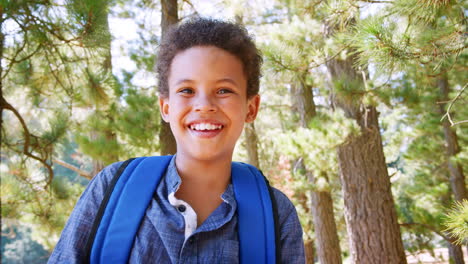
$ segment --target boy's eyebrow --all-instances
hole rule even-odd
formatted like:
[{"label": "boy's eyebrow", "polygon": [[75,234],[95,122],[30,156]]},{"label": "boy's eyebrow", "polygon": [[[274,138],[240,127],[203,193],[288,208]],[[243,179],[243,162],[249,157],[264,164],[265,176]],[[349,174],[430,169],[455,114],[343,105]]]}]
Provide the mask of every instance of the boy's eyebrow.
[{"label": "boy's eyebrow", "polygon": [[224,82],[228,82],[236,86],[238,85],[237,82],[236,83],[233,79],[229,78],[224,78],[219,80],[218,79],[217,83]]},{"label": "boy's eyebrow", "polygon": [[176,85],[178,85],[185,82],[195,82],[193,80],[189,79],[182,79],[178,81],[177,80]]},{"label": "boy's eyebrow", "polygon": [[[229,78],[222,78],[224,79],[220,79],[216,81],[216,83],[227,82],[232,84],[236,86],[238,85],[233,79]],[[187,82],[191,83],[195,82],[194,80],[190,79],[180,79],[182,80],[178,80],[175,85],[178,85],[182,83]]]}]

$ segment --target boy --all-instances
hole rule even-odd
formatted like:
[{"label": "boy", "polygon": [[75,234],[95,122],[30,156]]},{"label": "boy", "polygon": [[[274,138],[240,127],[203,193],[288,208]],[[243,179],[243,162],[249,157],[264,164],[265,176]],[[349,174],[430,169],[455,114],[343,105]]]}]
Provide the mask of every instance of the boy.
[{"label": "boy", "polygon": [[[177,153],[171,160],[164,176],[160,181],[138,229],[129,257],[129,263],[239,263],[239,244],[237,234],[237,206],[231,181],[231,168],[232,156],[236,142],[241,134],[245,122],[254,122],[259,108],[260,98],[258,94],[261,59],[259,52],[245,30],[238,25],[214,20],[198,18],[175,27],[166,36],[159,49],[157,70],[159,75],[160,108],[163,119],[169,122],[177,144]],[[86,255],[85,246],[98,209],[108,185],[121,163],[116,163],[107,167],[92,180],[75,207],[56,247],[48,263],[83,263]],[[273,194],[278,208],[281,263],[305,263],[301,227],[294,207],[284,194],[274,188]]]}]

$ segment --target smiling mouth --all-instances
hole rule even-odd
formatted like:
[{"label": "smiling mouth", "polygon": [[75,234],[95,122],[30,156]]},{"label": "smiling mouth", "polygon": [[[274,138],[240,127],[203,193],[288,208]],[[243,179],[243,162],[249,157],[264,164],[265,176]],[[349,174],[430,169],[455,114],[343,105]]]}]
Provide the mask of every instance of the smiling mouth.
[{"label": "smiling mouth", "polygon": [[198,124],[193,124],[189,125],[189,127],[191,130],[198,131],[212,131],[221,130],[224,126],[219,124],[203,123],[196,123]]}]

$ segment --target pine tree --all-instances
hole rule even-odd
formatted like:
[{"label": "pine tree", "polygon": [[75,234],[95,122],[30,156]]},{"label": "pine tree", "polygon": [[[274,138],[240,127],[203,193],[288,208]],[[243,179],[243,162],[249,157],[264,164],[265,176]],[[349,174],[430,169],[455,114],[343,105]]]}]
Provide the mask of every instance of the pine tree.
[{"label": "pine tree", "polygon": [[[331,76],[333,85],[333,103],[345,112],[347,117],[354,120],[360,127],[359,135],[349,135],[344,143],[338,146],[338,157],[340,168],[340,174],[345,204],[345,213],[348,232],[350,239],[350,250],[353,261],[357,263],[407,263],[400,232],[385,159],[378,120],[378,113],[375,104],[363,101],[368,88],[365,79],[366,73],[353,67],[357,62],[357,58],[346,46],[337,57],[328,59],[327,68]],[[343,1],[329,3],[329,16],[325,25],[325,37],[332,39],[340,33],[345,34],[350,31],[358,18],[358,10],[351,2]],[[363,245],[362,240],[368,241]]]},{"label": "pine tree", "polygon": [[[425,74],[414,74],[412,81],[427,86],[433,101],[428,102],[432,109],[426,109],[444,121],[439,124],[439,128],[426,125],[424,130],[429,132],[429,128],[443,130],[446,154],[444,159],[448,167],[449,180],[452,192],[456,200],[460,201],[466,197],[466,182],[462,167],[457,157],[461,151],[456,131],[451,125],[463,123],[466,118],[461,115],[455,115],[462,120],[455,123],[451,117],[455,116],[452,109],[446,109],[447,102],[452,106],[458,100],[464,100],[461,96],[465,88],[460,89],[457,96],[450,99],[452,87],[463,87],[466,83],[466,78],[462,78],[461,86],[457,86],[457,81],[449,79],[449,75],[454,76],[452,72],[456,73],[457,64],[465,61],[463,52],[466,46],[463,36],[463,4],[458,1],[395,1],[381,12],[361,22],[356,28],[356,34],[352,39],[352,46],[356,47],[359,52],[361,66],[366,61],[377,68],[380,75],[386,74],[391,76],[392,72],[406,72],[413,67]],[[449,244],[451,256],[456,263],[464,263],[463,255],[459,247]],[[421,88],[413,87],[412,93],[421,94]],[[445,199],[441,202],[447,207],[450,203],[449,199]],[[440,230],[440,219],[435,229]],[[437,113],[432,112],[434,108],[439,109]]]}]

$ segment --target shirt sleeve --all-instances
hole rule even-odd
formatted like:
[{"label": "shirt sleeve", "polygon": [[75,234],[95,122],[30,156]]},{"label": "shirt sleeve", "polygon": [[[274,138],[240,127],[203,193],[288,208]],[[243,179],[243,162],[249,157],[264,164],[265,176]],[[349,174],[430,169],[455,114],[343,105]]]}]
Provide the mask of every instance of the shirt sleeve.
[{"label": "shirt sleeve", "polygon": [[117,162],[105,168],[100,172],[91,180],[75,206],[63,230],[60,238],[48,261],[49,264],[62,263],[83,263],[86,254],[85,250],[85,246],[91,230],[94,220],[107,188],[117,170],[120,166],[121,162]]},{"label": "shirt sleeve", "polygon": [[296,264],[305,264],[305,255],[302,228],[295,208],[291,201],[280,191],[275,188],[273,188],[274,195],[277,203],[280,228],[281,252],[281,263]]}]

